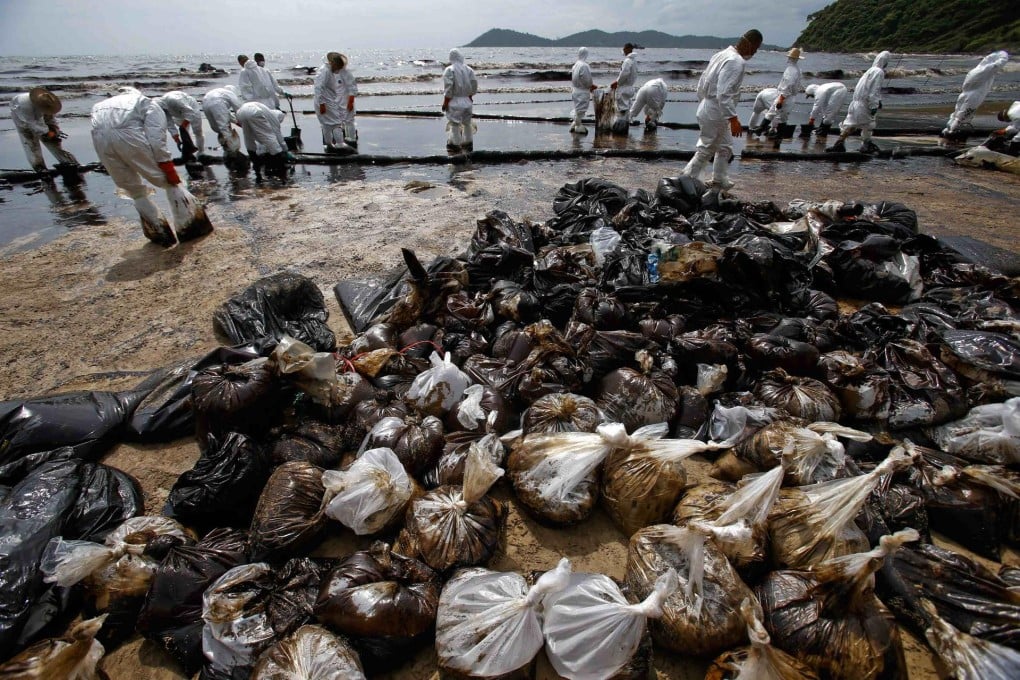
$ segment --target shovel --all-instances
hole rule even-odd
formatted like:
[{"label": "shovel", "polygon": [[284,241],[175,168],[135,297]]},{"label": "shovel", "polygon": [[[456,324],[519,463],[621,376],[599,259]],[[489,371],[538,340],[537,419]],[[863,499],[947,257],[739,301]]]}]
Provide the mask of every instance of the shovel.
[{"label": "shovel", "polygon": [[293,126],[290,132],[290,136],[286,137],[285,141],[289,150],[292,151],[299,151],[303,148],[303,144],[301,140],[301,130],[297,125],[296,118],[291,98],[288,96],[288,102],[292,118]]}]

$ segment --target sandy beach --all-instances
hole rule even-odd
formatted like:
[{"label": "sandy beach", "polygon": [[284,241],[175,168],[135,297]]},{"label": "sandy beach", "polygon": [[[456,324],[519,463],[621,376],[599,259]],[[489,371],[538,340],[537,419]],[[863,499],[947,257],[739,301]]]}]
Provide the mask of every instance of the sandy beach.
[{"label": "sandy beach", "polygon": [[[385,273],[399,263],[401,246],[415,250],[424,262],[439,254],[458,254],[467,244],[479,217],[496,208],[519,220],[545,221],[552,216],[551,201],[560,185],[589,176],[603,177],[627,188],[653,191],[659,178],[678,174],[679,165],[605,159],[470,168],[425,176],[417,186],[408,188],[409,174],[397,169],[374,178],[318,185],[264,186],[241,199],[209,206],[215,232],[204,239],[167,250],[146,241],[136,220],[115,217],[103,225],[77,228],[31,251],[0,250],[0,354],[3,364],[0,398],[7,399],[63,391],[130,387],[147,372],[180,359],[205,353],[221,342],[213,333],[212,313],[219,304],[263,276],[289,269],[318,283],[331,312],[330,323],[341,339],[350,338],[331,289],[338,281]],[[734,194],[744,200],[843,199],[900,201],[917,211],[922,230],[932,235],[969,235],[1020,255],[1016,213],[1020,191],[1020,176],[961,168],[942,158],[841,165],[826,163],[741,161]],[[516,510],[508,491],[501,491],[512,507],[507,533],[508,551],[489,566],[499,570],[551,569],[562,555],[570,557],[576,571],[599,571],[622,578],[626,555],[626,538],[601,511],[577,529],[558,531],[539,526]],[[118,445],[102,461],[134,475],[142,484],[148,513],[159,513],[176,477],[191,467],[200,454],[193,440],[157,446]],[[100,664],[112,680],[182,678],[162,651],[136,636]],[[702,679],[706,664],[657,654],[655,665],[659,678]],[[936,678],[927,647],[906,635],[911,678]],[[433,651],[425,650],[390,678],[437,678]],[[337,528],[312,555],[345,555],[356,542]],[[705,463],[694,465],[704,475]]]}]

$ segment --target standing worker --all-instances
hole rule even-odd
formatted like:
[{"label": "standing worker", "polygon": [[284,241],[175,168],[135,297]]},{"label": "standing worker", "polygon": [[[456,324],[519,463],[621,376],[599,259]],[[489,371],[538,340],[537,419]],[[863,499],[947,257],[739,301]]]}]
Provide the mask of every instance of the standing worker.
[{"label": "standing worker", "polygon": [[809,137],[815,128],[816,121],[822,120],[816,132],[817,139],[827,137],[848,95],[848,90],[842,82],[835,81],[821,84],[812,84],[806,87],[806,97],[815,99],[811,110],[808,123],[801,126],[800,137],[805,138]]},{"label": "standing worker", "polygon": [[269,107],[262,102],[245,102],[238,110],[236,116],[242,128],[245,145],[257,178],[261,179],[261,171],[264,166],[270,176],[285,177],[287,161],[291,159],[286,150],[286,144],[281,127],[284,116],[283,112]]},{"label": "standing worker", "polygon": [[447,115],[447,149],[473,151],[472,97],[477,93],[477,80],[473,69],[465,64],[463,57],[458,49],[452,48],[449,54],[450,63],[443,72],[444,98],[442,109]]},{"label": "standing worker", "polygon": [[713,184],[724,191],[734,186],[728,178],[728,166],[733,157],[732,146],[734,136],[739,136],[742,131],[736,109],[747,60],[755,54],[763,42],[763,35],[756,29],[751,29],[742,36],[736,46],[730,46],[714,55],[699,80],[697,92],[699,103],[697,114],[700,131],[694,156],[684,169],[682,174],[697,178],[708,163],[713,160]]},{"label": "standing worker", "polygon": [[202,104],[203,110],[212,130],[217,133],[218,140],[224,152],[224,163],[230,169],[240,172],[246,172],[248,160],[240,151],[240,142],[239,135],[232,129],[232,124],[237,124],[236,113],[243,103],[237,86],[230,85],[225,87],[212,89],[204,96]]},{"label": "standing worker", "polygon": [[616,115],[613,124],[613,133],[618,134],[626,134],[629,121],[628,116],[636,89],[637,71],[636,61],[633,55],[634,45],[628,42],[623,47],[624,58],[618,78],[610,84],[610,88],[615,91]]},{"label": "standing worker", "polygon": [[976,111],[984,101],[991,89],[996,75],[1009,62],[1009,54],[1004,51],[998,51],[984,57],[979,64],[968,73],[963,83],[962,91],[957,100],[954,112],[950,115],[946,128],[941,131],[939,136],[956,141],[962,141],[966,139],[967,135],[965,128],[969,126]]},{"label": "standing worker", "polygon": [[325,153],[336,154],[352,151],[344,142],[343,125],[344,121],[339,98],[339,83],[337,75],[343,67],[343,56],[337,52],[328,52],[325,58],[325,64],[319,69],[314,82],[314,95],[313,102],[322,131],[322,135]]},{"label": "standing worker", "polygon": [[591,94],[596,88],[593,81],[589,65],[587,61],[589,53],[587,47],[580,47],[577,54],[578,58],[572,68],[571,74],[573,112],[573,122],[570,129],[571,133],[586,135],[588,131],[583,123],[583,119],[587,112],[591,99]]},{"label": "standing worker", "polygon": [[856,129],[860,129],[863,144],[860,150],[862,153],[873,154],[881,149],[871,141],[872,133],[876,126],[876,116],[881,107],[881,92],[885,75],[884,70],[890,61],[891,53],[883,50],[876,57],[871,67],[859,79],[854,89],[847,115],[842,124],[839,139],[832,146],[825,148],[826,152],[846,152],[845,139]]},{"label": "standing worker", "polygon": [[61,133],[54,116],[62,109],[62,104],[56,95],[41,87],[31,88],[28,93],[19,94],[11,99],[10,108],[12,121],[18,133],[29,164],[37,172],[46,171],[46,165],[42,155],[41,144],[45,146],[58,163],[58,169],[77,175],[78,162],[75,157],[61,146]]},{"label": "standing worker", "polygon": [[182,138],[189,138],[194,135],[194,148],[201,154],[204,150],[204,135],[202,127],[202,111],[200,105],[193,97],[182,91],[172,91],[152,99],[163,109],[167,119],[168,128],[175,142],[182,150],[185,163],[194,159],[194,152],[186,142],[182,148]]},{"label": "standing worker", "polygon": [[771,126],[771,119],[768,115],[772,112],[773,105],[779,95],[779,89],[774,87],[762,89],[756,96],[752,110],[752,115],[747,125],[747,132],[749,136],[763,134],[769,130]]},{"label": "standing worker", "polygon": [[347,68],[349,61],[346,55],[340,54],[341,60],[341,67],[337,76],[338,94],[344,141],[350,148],[357,149],[358,137],[355,121],[355,98],[358,94],[357,82],[351,71]]},{"label": "standing worker", "polygon": [[777,88],[778,96],[773,103],[768,116],[771,120],[771,126],[766,136],[775,138],[777,148],[783,136],[783,129],[795,104],[795,97],[800,91],[802,76],[798,62],[803,58],[800,48],[794,46],[787,54],[788,62]]},{"label": "standing worker", "polygon": [[264,57],[260,53],[256,53],[254,60],[248,60],[244,63],[239,80],[239,86],[242,98],[247,102],[255,101],[275,109],[279,109],[279,96],[290,98],[290,94],[286,93],[277,83],[274,76],[266,69],[258,64],[259,60],[265,63]]},{"label": "standing worker", "polygon": [[635,120],[643,109],[645,113],[645,130],[652,130],[656,128],[666,102],[668,89],[664,79],[657,78],[648,81],[638,89],[637,93],[628,115],[629,120]]},{"label": "standing worker", "polygon": [[[118,188],[132,199],[141,219],[144,236],[164,247],[208,233],[213,229],[201,205],[182,185],[170,155],[166,148],[167,120],[161,107],[134,88],[125,88],[124,93],[97,103],[91,110],[92,140],[99,159]],[[150,197],[151,191],[142,179],[166,191],[176,227],[176,232]]]}]

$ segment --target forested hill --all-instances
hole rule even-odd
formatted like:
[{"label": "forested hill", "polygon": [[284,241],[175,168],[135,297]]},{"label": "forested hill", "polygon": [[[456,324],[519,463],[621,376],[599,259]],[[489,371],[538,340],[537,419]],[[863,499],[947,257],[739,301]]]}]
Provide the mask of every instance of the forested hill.
[{"label": "forested hill", "polygon": [[899,52],[983,52],[999,49],[1014,51],[1020,49],[1020,0],[838,0],[808,17],[809,23],[795,44],[808,50],[837,52],[887,50]]},{"label": "forested hill", "polygon": [[[658,31],[624,32],[609,33],[601,30],[590,30],[555,39],[551,39],[507,29],[491,29],[465,45],[468,47],[621,47],[628,42],[648,48],[720,49],[729,45],[735,44],[738,38],[733,37],[697,36],[693,35],[675,36]],[[775,46],[766,45],[767,50]]]}]

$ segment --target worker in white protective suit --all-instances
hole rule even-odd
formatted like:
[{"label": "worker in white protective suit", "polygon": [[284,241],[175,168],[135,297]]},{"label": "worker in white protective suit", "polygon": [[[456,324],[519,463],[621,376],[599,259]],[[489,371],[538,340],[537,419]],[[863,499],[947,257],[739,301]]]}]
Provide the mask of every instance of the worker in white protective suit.
[{"label": "worker in white protective suit", "polygon": [[624,45],[623,50],[625,57],[622,63],[619,77],[609,85],[615,94],[616,114],[613,124],[613,134],[626,134],[629,122],[628,115],[636,92],[637,70],[636,60],[633,54],[634,46],[629,42]]},{"label": "worker in white protective suit", "polygon": [[747,125],[747,132],[748,136],[764,134],[770,127],[771,120],[767,117],[770,111],[779,94],[778,88],[772,87],[761,90],[756,96],[752,110],[752,115]]},{"label": "worker in white protective suit", "polygon": [[813,99],[813,105],[809,115],[808,123],[801,126],[800,137],[808,138],[816,127],[816,122],[820,121],[816,133],[817,138],[823,138],[827,136],[836,121],[840,111],[848,96],[848,90],[844,84],[837,81],[820,84],[812,84],[806,87],[806,97]]},{"label": "worker in white protective suit", "polygon": [[247,172],[249,160],[240,152],[241,144],[240,135],[233,129],[233,125],[240,126],[236,118],[236,113],[244,103],[240,96],[239,88],[233,85],[229,85],[224,87],[211,90],[203,97],[202,106],[206,118],[211,128],[216,134],[224,153],[224,164],[231,170],[242,173]]},{"label": "worker in white protective suit", "polygon": [[881,107],[881,90],[884,83],[885,74],[884,70],[890,61],[891,53],[883,50],[876,57],[871,67],[859,79],[854,89],[852,99],[848,109],[847,115],[842,124],[839,138],[835,144],[826,148],[826,152],[846,152],[845,140],[855,129],[861,129],[862,144],[861,153],[875,154],[881,149],[871,141],[872,133],[876,126],[876,116]]},{"label": "worker in white protective suit", "polygon": [[473,69],[465,64],[463,57],[458,49],[450,49],[449,57],[450,63],[443,72],[444,98],[442,107],[447,119],[447,148],[453,150],[473,150],[472,98],[477,92],[477,80]]},{"label": "worker in white protective suit", "polygon": [[[181,91],[172,91],[162,95],[152,98],[163,110],[167,117],[168,129],[175,142],[182,151],[185,160],[190,160],[194,158],[194,152],[202,153],[205,149],[202,122],[202,109],[198,102],[190,95]],[[186,142],[182,148],[182,138],[193,137],[194,150]]]},{"label": "worker in white protective suit", "polygon": [[963,83],[962,91],[957,100],[954,112],[950,116],[946,127],[941,132],[940,136],[961,141],[967,138],[966,129],[970,124],[976,111],[984,101],[991,89],[996,75],[1009,62],[1009,54],[1004,51],[998,51],[984,57],[979,64],[968,73]]},{"label": "worker in white protective suit", "polygon": [[[166,115],[158,104],[133,88],[122,88],[123,93],[97,103],[91,110],[92,140],[99,160],[121,192],[133,200],[142,222],[143,233],[151,240],[165,246],[209,233],[212,228],[201,205],[183,186],[166,147],[167,125]],[[146,186],[145,181],[167,192],[176,229],[172,228],[159,208],[150,197],[152,190]]]},{"label": "worker in white protective suit", "polygon": [[42,155],[41,144],[45,146],[58,163],[58,168],[66,172],[77,174],[78,163],[75,157],[61,146],[61,131],[54,118],[63,106],[56,95],[41,87],[36,87],[26,93],[16,95],[10,102],[11,118],[19,137],[31,168],[37,172],[46,171],[46,165]]},{"label": "worker in white protective suit", "polygon": [[1020,101],[1014,101],[1009,107],[1000,111],[997,115],[997,119],[1001,122],[1006,122],[1010,124],[1005,128],[997,131],[1009,137],[1015,136],[1020,128]]},{"label": "worker in white protective suit", "polygon": [[236,116],[242,128],[245,145],[257,178],[261,178],[261,172],[264,167],[270,176],[285,177],[287,164],[291,157],[288,152],[281,125],[285,116],[282,111],[270,108],[260,102],[246,102],[238,110]]},{"label": "worker in white protective suit", "polygon": [[660,78],[655,78],[647,82],[639,88],[633,102],[628,115],[628,120],[635,120],[644,109],[645,115],[644,122],[646,130],[652,130],[656,128],[665,106],[668,92],[668,88],[664,80]]},{"label": "worker in white protective suit", "polygon": [[571,74],[573,112],[573,121],[570,129],[571,133],[586,135],[588,131],[583,123],[583,119],[586,114],[591,101],[591,94],[596,88],[591,73],[590,67],[587,61],[589,53],[587,47],[580,47],[577,52],[578,58],[572,68]]},{"label": "worker in white protective suit", "polygon": [[341,54],[342,65],[337,77],[338,93],[344,141],[350,148],[357,149],[358,137],[355,121],[355,99],[358,94],[358,90],[356,80],[351,70],[347,68],[349,61],[346,55]]},{"label": "worker in white protective suit", "polygon": [[279,109],[279,96],[290,98],[290,94],[284,91],[278,84],[274,76],[266,69],[258,63],[260,56],[264,64],[264,57],[257,52],[255,58],[244,63],[239,80],[241,95],[245,102],[259,102],[273,109]]},{"label": "worker in white protective suit", "polygon": [[314,95],[313,102],[321,129],[325,152],[331,154],[348,153],[352,151],[344,142],[342,107],[339,96],[339,83],[337,75],[343,67],[343,56],[337,52],[328,52],[325,58],[325,62],[319,69],[314,82]]},{"label": "worker in white protective suit", "polygon": [[772,104],[767,116],[771,121],[770,128],[766,136],[776,139],[777,147],[783,135],[780,126],[785,126],[790,114],[795,105],[795,99],[801,88],[802,75],[799,63],[803,58],[800,48],[794,47],[787,52],[788,62],[778,85],[778,96]]},{"label": "worker in white protective suit", "polygon": [[728,178],[728,166],[733,157],[732,145],[734,136],[740,136],[742,129],[736,110],[747,61],[755,54],[763,42],[763,37],[759,30],[751,29],[744,34],[735,46],[730,46],[714,55],[699,80],[697,91],[699,102],[697,115],[700,131],[694,156],[684,169],[683,174],[697,178],[708,163],[712,161],[713,173],[712,184],[724,191],[734,186]]}]

